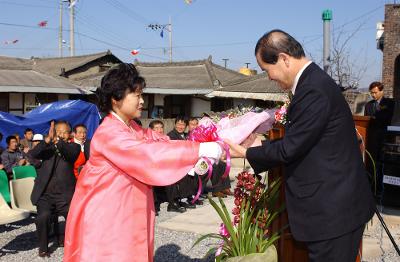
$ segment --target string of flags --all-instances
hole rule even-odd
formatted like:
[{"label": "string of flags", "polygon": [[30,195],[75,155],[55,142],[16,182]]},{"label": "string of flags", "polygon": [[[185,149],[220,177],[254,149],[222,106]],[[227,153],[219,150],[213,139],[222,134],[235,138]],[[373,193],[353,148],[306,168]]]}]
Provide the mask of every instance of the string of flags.
[{"label": "string of flags", "polygon": [[42,20],[44,21],[40,21],[38,24],[39,27],[46,27],[48,23],[48,21],[46,20]]},{"label": "string of flags", "polygon": [[136,49],[133,49],[131,52],[132,55],[138,55],[140,51],[141,48],[140,47]]},{"label": "string of flags", "polygon": [[6,45],[15,44],[20,40],[16,39],[14,40],[8,40],[4,41],[5,46]]}]

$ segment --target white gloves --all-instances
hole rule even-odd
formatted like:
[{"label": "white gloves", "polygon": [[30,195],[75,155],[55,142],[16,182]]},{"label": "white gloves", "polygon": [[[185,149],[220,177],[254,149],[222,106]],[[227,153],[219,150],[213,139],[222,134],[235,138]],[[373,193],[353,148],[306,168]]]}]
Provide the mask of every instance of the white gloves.
[{"label": "white gloves", "polygon": [[215,160],[219,160],[221,158],[222,152],[221,146],[218,143],[214,142],[203,142],[205,143],[200,143],[199,150],[199,157],[206,157],[211,158]]}]

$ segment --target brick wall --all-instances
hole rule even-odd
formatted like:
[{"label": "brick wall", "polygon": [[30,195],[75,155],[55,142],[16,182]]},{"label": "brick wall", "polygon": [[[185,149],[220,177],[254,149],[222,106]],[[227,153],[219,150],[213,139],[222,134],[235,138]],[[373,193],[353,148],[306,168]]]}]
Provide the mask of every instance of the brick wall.
[{"label": "brick wall", "polygon": [[[400,4],[386,4],[385,7],[384,37],[383,63],[382,72],[382,80],[385,87],[385,96],[390,97],[394,97],[396,101],[397,106],[396,113],[400,110],[399,106],[400,96]],[[399,113],[395,114],[394,118],[400,118]]]}]

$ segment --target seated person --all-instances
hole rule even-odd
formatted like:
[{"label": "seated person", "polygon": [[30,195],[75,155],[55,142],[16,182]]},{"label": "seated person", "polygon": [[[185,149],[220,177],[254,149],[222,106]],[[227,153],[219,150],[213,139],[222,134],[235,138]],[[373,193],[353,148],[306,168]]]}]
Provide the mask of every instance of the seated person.
[{"label": "seated person", "polygon": [[[40,168],[42,162],[41,161],[41,160],[33,158],[30,154],[26,154],[25,156],[28,162],[36,168]],[[43,141],[43,135],[39,134],[35,134],[32,139],[32,149],[42,141]]]},{"label": "seated person", "polygon": [[29,163],[26,159],[23,153],[18,150],[18,145],[17,138],[14,136],[8,136],[6,139],[7,144],[7,148],[1,155],[1,161],[4,166],[4,168],[10,179],[12,179],[12,168],[16,166],[30,165],[29,164]]},{"label": "seated person", "polygon": [[20,142],[21,148],[23,148],[23,152],[26,153],[33,148],[33,141],[32,141],[34,134],[33,130],[29,128],[26,128],[24,132],[24,140],[23,138]]},{"label": "seated person", "polygon": [[[0,169],[4,169],[4,166],[1,161],[1,156],[0,158]],[[4,148],[0,146],[0,157],[3,152],[4,150]],[[1,142],[3,138],[3,135],[0,131],[0,142]]]},{"label": "seated person", "polygon": [[74,174],[77,179],[79,174],[79,173],[88,159],[89,159],[90,151],[90,140],[87,139],[87,127],[83,124],[77,124],[73,129],[74,139],[73,137],[73,142],[79,144],[81,148],[81,151],[77,159],[74,164]]},{"label": "seated person", "polygon": [[[166,200],[165,186],[153,186],[154,203],[155,205],[156,216],[158,216],[159,210],[160,212],[160,207],[161,203],[165,202]],[[155,132],[161,135],[164,135],[164,124],[162,121],[158,120],[154,120],[149,123],[149,128],[153,130]]]},{"label": "seated person", "polygon": [[[176,183],[165,187],[166,194],[168,203],[167,211],[180,212],[185,212],[187,208],[194,208],[197,206],[189,202],[184,202],[180,199],[188,197],[188,192],[193,192],[193,190],[196,186],[196,180],[194,180],[192,176],[187,175]],[[177,116],[175,120],[175,124],[174,129],[167,134],[171,140],[186,140],[187,136],[186,135],[185,130],[187,126],[187,122],[185,118],[181,116]]]}]

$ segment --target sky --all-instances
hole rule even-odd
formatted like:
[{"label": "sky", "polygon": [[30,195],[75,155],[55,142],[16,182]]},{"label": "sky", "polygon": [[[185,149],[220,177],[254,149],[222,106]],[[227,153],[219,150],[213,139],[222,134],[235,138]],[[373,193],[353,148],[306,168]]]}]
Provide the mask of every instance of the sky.
[{"label": "sky", "polygon": [[[339,43],[349,38],[346,50],[355,70],[365,72],[360,83],[360,88],[366,88],[371,81],[381,80],[382,52],[376,48],[376,22],[384,22],[384,6],[394,2],[373,0],[355,1],[344,0],[320,1],[316,0],[286,1],[250,0],[246,1],[226,0],[191,0],[151,0],[142,1],[128,0],[78,0],[75,6],[75,55],[81,55],[101,52],[109,50],[124,62],[132,62],[136,59],[143,62],[169,62],[169,43],[168,30],[164,28],[164,37],[160,37],[160,30],[153,30],[148,27],[152,24],[167,25],[172,20],[172,61],[202,60],[211,56],[214,63],[224,66],[224,59],[229,59],[226,66],[235,71],[249,63],[249,67],[260,72],[254,56],[254,48],[257,41],[263,34],[272,29],[282,29],[297,39],[303,46],[308,57],[320,64],[323,50],[323,31],[322,12],[326,9],[332,10],[333,18],[331,22],[332,39],[341,39]],[[54,57],[59,55],[58,44],[59,10],[60,0],[0,0],[0,55],[27,58],[34,57]],[[68,3],[63,3],[63,24],[64,56],[69,56],[69,14]],[[47,21],[47,27],[38,27],[40,21]],[[5,44],[5,41],[19,40],[14,44]],[[133,56],[130,51],[138,49],[139,53]]]}]

